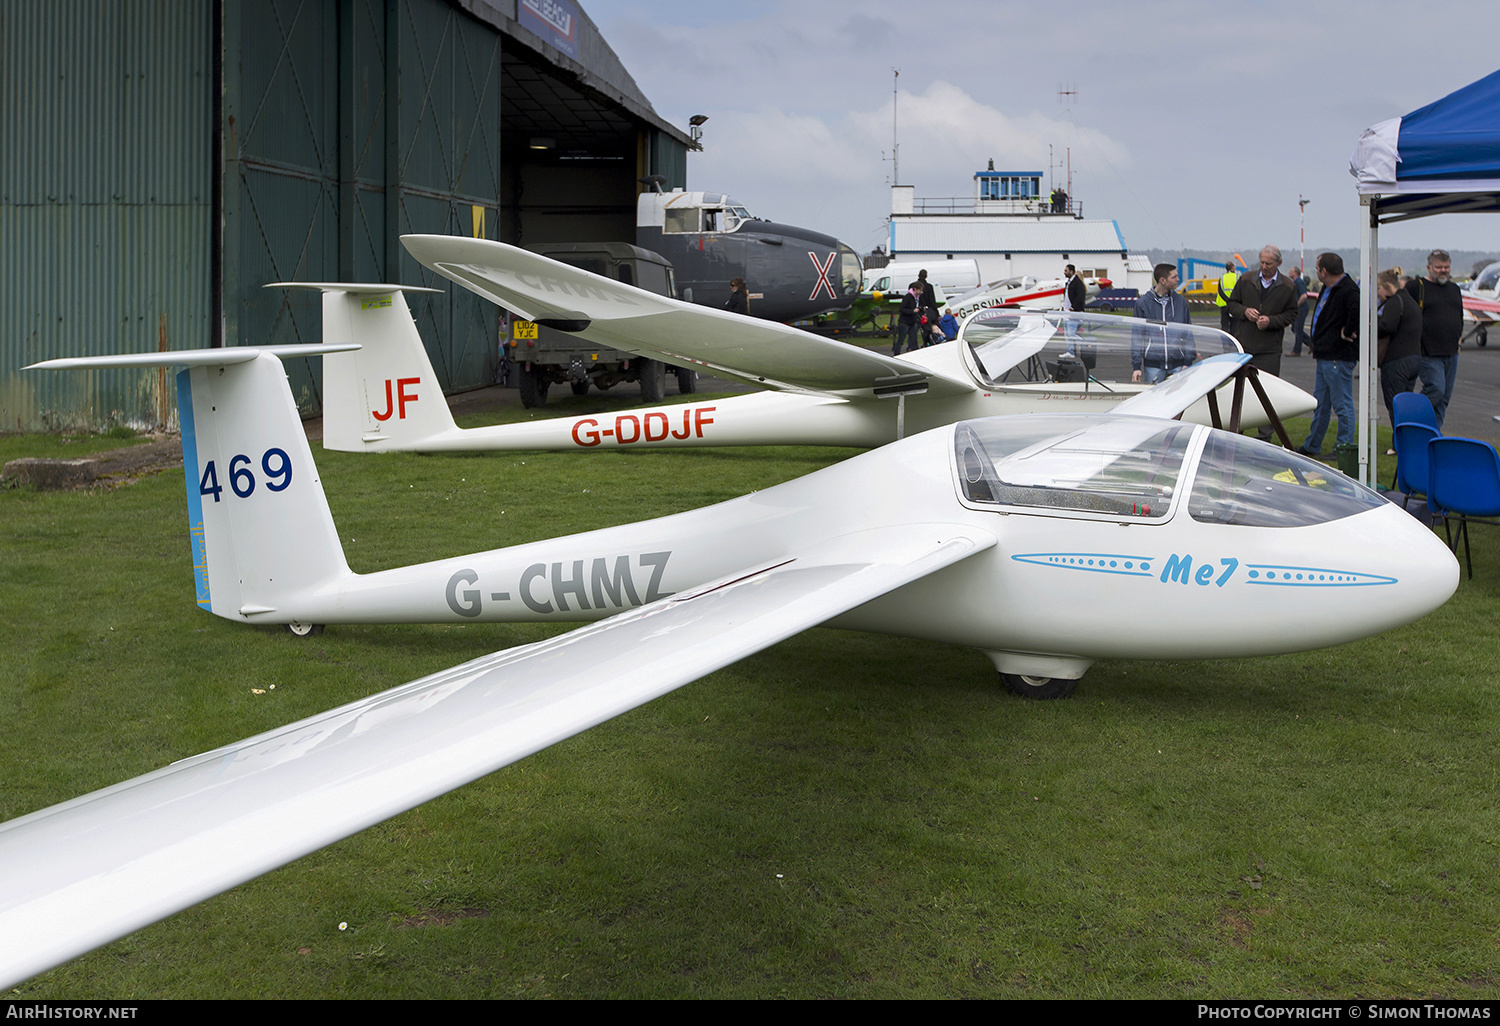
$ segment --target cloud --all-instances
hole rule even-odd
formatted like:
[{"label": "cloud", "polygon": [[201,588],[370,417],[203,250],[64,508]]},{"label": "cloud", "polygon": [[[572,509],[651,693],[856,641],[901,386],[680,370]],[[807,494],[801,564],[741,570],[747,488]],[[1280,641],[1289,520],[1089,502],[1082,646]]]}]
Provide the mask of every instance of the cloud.
[{"label": "cloud", "polygon": [[[920,94],[901,93],[898,107],[902,183],[915,185],[919,194],[934,194],[947,183],[965,182],[965,195],[973,172],[984,169],[983,161],[995,158],[999,169],[1047,169],[1050,143],[1054,159],[1061,160],[1067,147],[1089,151],[1119,168],[1131,164],[1128,147],[1105,133],[1033,112],[1016,117],[972,97],[962,89],[945,81],[934,81]],[[849,123],[871,146],[882,142],[889,150],[892,138],[892,105],[889,101],[876,110],[850,114]]]}]

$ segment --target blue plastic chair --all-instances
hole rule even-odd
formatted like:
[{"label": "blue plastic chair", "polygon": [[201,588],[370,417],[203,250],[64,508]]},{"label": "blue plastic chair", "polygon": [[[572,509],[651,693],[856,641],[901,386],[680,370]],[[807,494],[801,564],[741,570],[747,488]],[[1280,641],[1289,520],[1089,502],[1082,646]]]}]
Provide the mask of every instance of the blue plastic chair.
[{"label": "blue plastic chair", "polygon": [[[1435,434],[1441,434],[1431,402],[1421,392],[1406,392],[1395,395],[1392,400],[1393,430],[1404,424],[1414,423],[1432,428]],[[1406,482],[1415,485],[1418,492],[1424,493],[1427,478],[1425,467],[1405,476]],[[1391,488],[1409,494],[1409,488],[1401,484],[1400,445],[1393,445],[1398,454],[1397,474]],[[1421,452],[1425,455],[1425,440],[1421,445]]]},{"label": "blue plastic chair", "polygon": [[1395,395],[1392,402],[1394,422],[1397,426],[1403,423],[1421,423],[1438,431],[1438,425],[1432,404],[1422,392],[1406,392]]},{"label": "blue plastic chair", "polygon": [[[1414,422],[1397,423],[1394,433],[1394,444],[1397,454],[1396,477],[1392,487],[1404,494],[1403,509],[1407,509],[1412,493],[1421,494],[1429,499],[1429,507],[1434,506],[1429,491],[1429,443],[1441,437],[1436,427]],[[1428,404],[1429,413],[1432,407]]]},{"label": "blue plastic chair", "polygon": [[1484,441],[1451,436],[1433,438],[1428,445],[1429,483],[1427,493],[1431,502],[1441,507],[1450,548],[1456,552],[1456,540],[1449,530],[1449,519],[1456,517],[1460,521],[1459,534],[1464,543],[1468,576],[1473,579],[1467,528],[1471,519],[1485,524],[1495,521],[1482,519],[1500,517],[1500,457],[1493,446]]}]

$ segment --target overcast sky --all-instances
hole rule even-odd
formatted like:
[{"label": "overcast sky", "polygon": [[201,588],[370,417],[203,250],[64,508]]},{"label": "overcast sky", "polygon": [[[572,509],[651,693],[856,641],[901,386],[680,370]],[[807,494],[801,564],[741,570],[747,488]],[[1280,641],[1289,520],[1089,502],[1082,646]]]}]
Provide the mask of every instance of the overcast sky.
[{"label": "overcast sky", "polygon": [[[921,197],[972,196],[972,174],[993,157],[997,169],[1044,171],[1071,148],[1073,191],[1088,217],[1115,218],[1131,248],[1256,250],[1267,241],[1297,250],[1299,194],[1307,198],[1307,244],[1358,250],[1359,209],[1347,164],[1359,132],[1373,123],[1410,112],[1500,68],[1495,32],[1500,7],[1492,3],[1367,0],[1296,4],[1277,0],[1020,3],[1003,0],[739,0],[732,4],[679,0],[581,0],[585,9],[663,118],[685,128],[690,114],[707,113],[703,151],[689,156],[689,188],[727,192],[758,215],[835,234],[863,253],[886,241],[892,164],[892,68],[899,68],[900,179]],[[1449,215],[1381,229],[1382,244],[1500,251],[1500,215]],[[1065,106],[1059,89],[1077,93]]]}]

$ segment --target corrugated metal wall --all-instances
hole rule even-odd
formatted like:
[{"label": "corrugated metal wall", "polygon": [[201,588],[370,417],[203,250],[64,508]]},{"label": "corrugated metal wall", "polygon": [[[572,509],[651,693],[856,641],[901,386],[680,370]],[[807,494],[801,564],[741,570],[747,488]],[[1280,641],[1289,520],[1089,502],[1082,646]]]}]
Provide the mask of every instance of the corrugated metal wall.
[{"label": "corrugated metal wall", "polygon": [[0,4],[0,227],[0,264],[5,278],[0,313],[0,430],[36,430],[120,423],[147,427],[176,417],[170,375],[134,371],[57,374],[18,371],[23,364],[50,357],[207,345],[209,296],[209,7],[196,0],[127,0],[106,4],[80,0]]},{"label": "corrugated metal wall", "polygon": [[465,289],[456,287],[414,261],[399,243],[399,235],[410,233],[466,235],[497,239],[500,168],[501,37],[499,33],[436,0],[394,0],[399,11],[397,42],[401,72],[396,123],[395,173],[390,179],[400,185],[387,198],[387,222],[396,228],[387,235],[387,263],[401,282],[448,288],[447,295],[415,294],[408,299],[444,391],[490,383],[498,358],[498,308]]},{"label": "corrugated metal wall", "polygon": [[[223,339],[229,345],[322,341],[320,305],[315,293],[261,288],[276,281],[393,281],[444,286],[445,296],[412,296],[413,312],[445,391],[487,384],[496,368],[498,310],[414,263],[398,242],[406,232],[500,236],[502,36],[446,0],[2,0],[0,18],[0,430],[174,425],[173,377],[165,372],[19,373],[19,366],[49,357],[209,346],[215,333],[215,259],[222,257]],[[320,410],[321,360],[299,360],[287,366],[300,407],[310,415]],[[653,163],[676,181],[685,175],[685,149],[668,138],[650,149]],[[222,150],[215,149],[215,30],[223,30]],[[222,186],[222,248],[214,246],[214,187]],[[633,210],[633,177],[625,172],[620,209]]]},{"label": "corrugated metal wall", "polygon": [[[227,336],[231,345],[321,341],[319,298],[304,290],[261,289],[275,281],[396,281],[447,286],[408,257],[398,241],[402,233],[474,234],[474,206],[491,210],[481,230],[494,239],[499,155],[500,35],[441,0],[228,0],[226,15],[225,66],[225,275]],[[488,383],[496,360],[497,309],[465,290],[445,296],[412,296],[413,311],[442,386],[447,391]],[[306,414],[320,409],[321,360],[303,359],[288,364],[294,394]]]}]

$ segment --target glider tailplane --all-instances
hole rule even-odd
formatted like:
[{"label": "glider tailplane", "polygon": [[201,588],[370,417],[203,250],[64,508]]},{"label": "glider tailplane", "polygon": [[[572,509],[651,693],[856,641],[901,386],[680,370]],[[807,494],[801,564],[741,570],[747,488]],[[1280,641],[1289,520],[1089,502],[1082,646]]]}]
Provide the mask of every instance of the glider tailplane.
[{"label": "glider tailplane", "polygon": [[270,614],[291,594],[321,585],[349,572],[305,434],[279,358],[266,352],[249,361],[224,365],[198,364],[180,370],[177,377],[185,481],[198,606],[229,619],[255,621],[257,614]]},{"label": "glider tailplane", "polygon": [[322,290],[323,338],[325,343],[357,343],[360,348],[323,355],[324,448],[358,453],[370,450],[371,442],[383,442],[386,449],[416,450],[435,437],[458,432],[405,297],[404,292],[439,292],[443,290],[389,285],[371,285],[282,283],[283,287],[310,287]]}]

